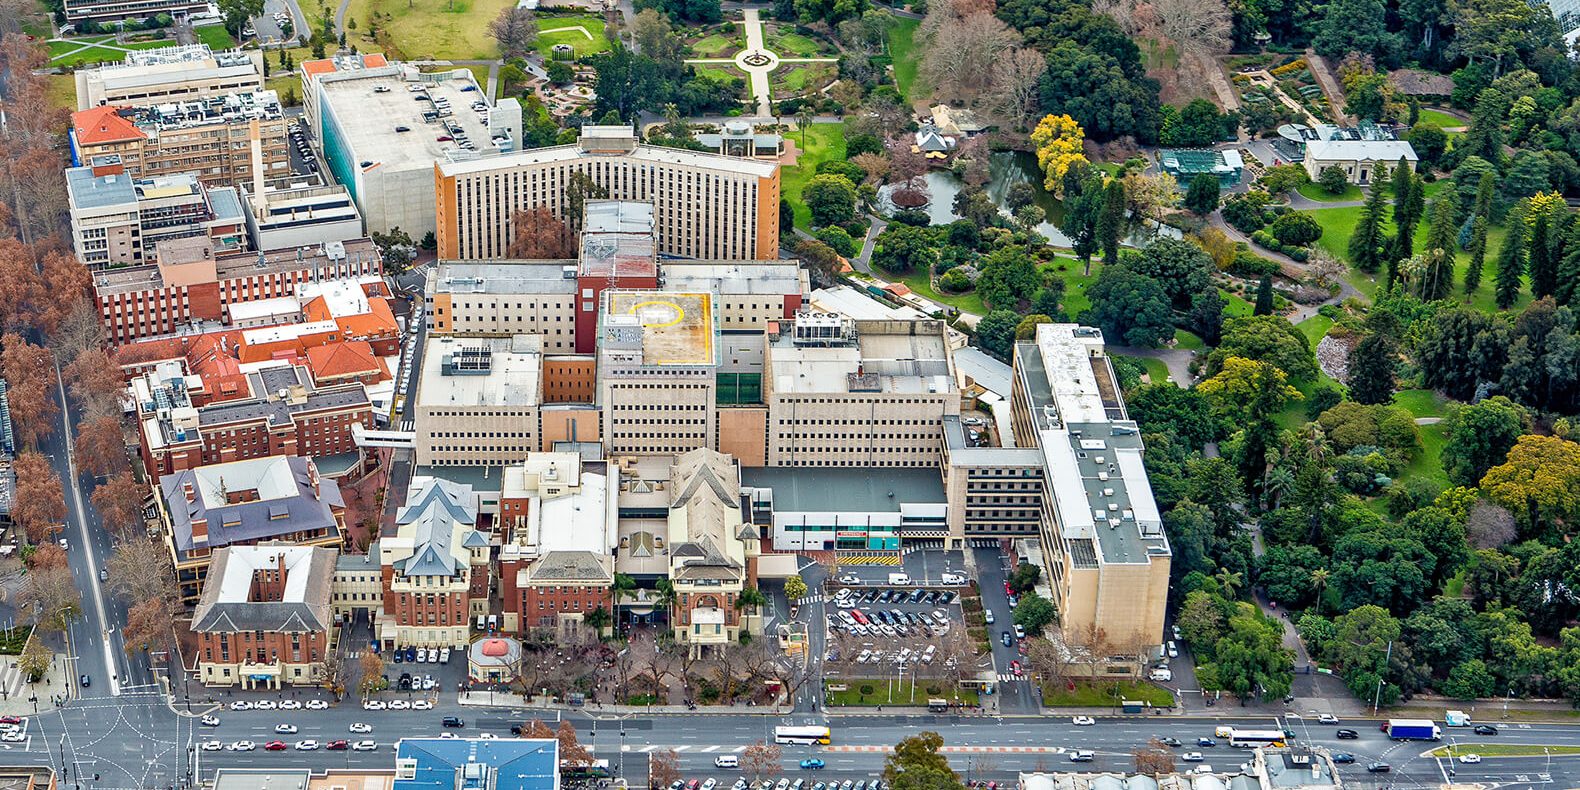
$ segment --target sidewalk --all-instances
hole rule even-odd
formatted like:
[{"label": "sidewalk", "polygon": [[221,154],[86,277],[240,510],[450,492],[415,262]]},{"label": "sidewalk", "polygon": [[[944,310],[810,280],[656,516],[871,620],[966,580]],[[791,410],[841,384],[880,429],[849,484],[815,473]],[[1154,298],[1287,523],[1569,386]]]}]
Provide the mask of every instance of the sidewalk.
[{"label": "sidewalk", "polygon": [[29,684],[17,666],[18,656],[0,656],[0,715],[19,716],[30,716],[56,710],[62,694],[71,695],[75,687],[72,676],[66,668],[64,657],[65,651],[57,649],[49,670],[38,683]]},{"label": "sidewalk", "polygon": [[458,693],[457,701],[461,706],[504,708],[523,710],[566,711],[579,710],[591,716],[604,715],[759,715],[780,716],[791,715],[794,711],[783,707],[735,705],[730,706],[712,705],[700,705],[693,708],[683,705],[663,705],[643,706],[590,704],[574,705],[552,702],[538,698],[530,701],[524,700],[517,694],[506,692],[471,691]]}]

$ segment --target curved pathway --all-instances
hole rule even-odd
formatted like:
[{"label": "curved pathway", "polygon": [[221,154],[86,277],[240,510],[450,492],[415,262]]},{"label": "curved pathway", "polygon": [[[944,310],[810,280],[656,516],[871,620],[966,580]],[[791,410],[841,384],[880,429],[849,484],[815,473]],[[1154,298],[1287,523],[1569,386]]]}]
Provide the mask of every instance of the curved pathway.
[{"label": "curved pathway", "polygon": [[758,8],[747,7],[742,9],[743,17],[742,25],[746,36],[746,48],[731,58],[698,58],[684,60],[686,64],[715,65],[729,65],[747,74],[751,93],[756,103],[757,118],[769,118],[773,116],[771,91],[769,75],[783,64],[838,63],[837,58],[799,57],[783,57],[764,46],[763,25]]},{"label": "curved pathway", "polygon": [[[1304,278],[1307,272],[1306,265],[1296,261],[1288,256],[1262,247],[1240,232],[1224,220],[1220,210],[1215,210],[1209,217],[1208,221],[1210,225],[1223,231],[1231,240],[1245,243],[1257,254],[1279,263],[1282,275],[1292,280],[1298,281]],[[1316,314],[1322,305],[1337,304],[1351,297],[1365,299],[1364,295],[1345,279],[1341,277],[1338,281],[1339,293],[1320,303],[1309,305],[1297,305],[1286,317],[1293,323],[1298,323]]]},{"label": "curved pathway", "polygon": [[1193,380],[1188,366],[1196,354],[1191,350],[1175,348],[1148,348],[1124,346],[1109,344],[1107,347],[1110,354],[1123,356],[1152,358],[1162,361],[1169,371],[1169,378],[1181,388],[1188,388]]}]

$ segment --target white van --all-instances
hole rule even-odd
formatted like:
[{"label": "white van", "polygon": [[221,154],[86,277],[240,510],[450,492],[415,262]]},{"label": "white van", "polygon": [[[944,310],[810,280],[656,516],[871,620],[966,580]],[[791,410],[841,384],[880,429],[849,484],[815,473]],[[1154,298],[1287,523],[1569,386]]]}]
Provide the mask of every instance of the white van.
[{"label": "white van", "polygon": [[908,575],[904,573],[890,573],[888,576],[888,584],[897,586],[908,585],[911,583]]},{"label": "white van", "polygon": [[1152,670],[1149,677],[1153,682],[1172,682],[1172,670],[1164,668],[1158,668]]},{"label": "white van", "polygon": [[1093,751],[1085,750],[1078,750],[1071,754],[1071,761],[1076,762],[1089,762],[1093,761],[1095,756]]},{"label": "white van", "polygon": [[966,584],[967,579],[963,575],[951,573],[945,573],[941,575],[941,583],[947,585],[962,585]]},{"label": "white van", "polygon": [[738,755],[720,755],[715,758],[714,763],[716,767],[733,769],[738,767],[739,763]]}]

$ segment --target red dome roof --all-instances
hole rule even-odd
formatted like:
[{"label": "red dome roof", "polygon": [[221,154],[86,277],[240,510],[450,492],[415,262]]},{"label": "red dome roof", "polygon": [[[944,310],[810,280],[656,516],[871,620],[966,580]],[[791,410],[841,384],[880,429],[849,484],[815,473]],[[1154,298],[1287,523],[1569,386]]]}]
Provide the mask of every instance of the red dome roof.
[{"label": "red dome roof", "polygon": [[484,656],[497,658],[507,656],[510,651],[510,645],[506,640],[494,638],[485,640],[481,647],[481,652]]}]

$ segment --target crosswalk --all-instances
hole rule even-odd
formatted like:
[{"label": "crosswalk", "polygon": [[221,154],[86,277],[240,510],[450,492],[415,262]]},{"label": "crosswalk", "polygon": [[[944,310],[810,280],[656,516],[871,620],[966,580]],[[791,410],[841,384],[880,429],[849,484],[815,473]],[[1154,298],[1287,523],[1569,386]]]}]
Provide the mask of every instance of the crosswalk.
[{"label": "crosswalk", "polygon": [[24,673],[17,669],[15,662],[11,661],[4,664],[0,669],[0,688],[5,689],[5,698],[13,698],[22,694],[25,683]]},{"label": "crosswalk", "polygon": [[791,602],[797,605],[807,605],[819,603],[827,600],[825,595],[818,593],[813,593]]},{"label": "crosswalk", "polygon": [[1012,673],[1002,672],[997,674],[1000,682],[1019,682],[1027,680],[1023,677],[1017,677]]},{"label": "crosswalk", "polygon": [[410,432],[414,430],[414,420],[410,419],[401,421],[401,430],[405,432]]}]

